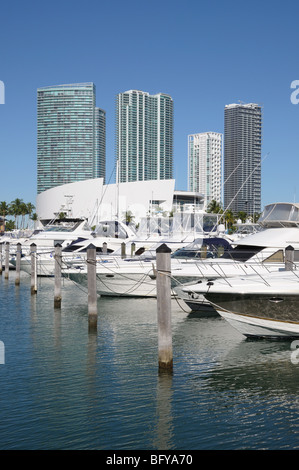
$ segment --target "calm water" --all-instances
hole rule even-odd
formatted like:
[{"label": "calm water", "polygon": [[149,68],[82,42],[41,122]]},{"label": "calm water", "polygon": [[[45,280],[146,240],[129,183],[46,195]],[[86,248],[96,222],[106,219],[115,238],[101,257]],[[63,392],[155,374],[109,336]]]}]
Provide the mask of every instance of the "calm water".
[{"label": "calm water", "polygon": [[299,449],[299,366],[291,362],[290,341],[248,341],[220,317],[200,317],[189,312],[187,307],[174,302],[172,311],[174,368],[172,375],[158,373],[157,354],[156,299],[99,299],[98,307],[99,313],[97,333],[88,333],[87,294],[69,281],[64,282],[61,310],[53,310],[54,279],[40,279],[36,296],[30,295],[30,277],[23,274],[20,287],[15,287],[13,271],[8,278],[0,277],[1,307],[0,340],[5,344],[5,363],[0,365],[0,449],[50,450],[55,449],[143,450],[260,449]]}]

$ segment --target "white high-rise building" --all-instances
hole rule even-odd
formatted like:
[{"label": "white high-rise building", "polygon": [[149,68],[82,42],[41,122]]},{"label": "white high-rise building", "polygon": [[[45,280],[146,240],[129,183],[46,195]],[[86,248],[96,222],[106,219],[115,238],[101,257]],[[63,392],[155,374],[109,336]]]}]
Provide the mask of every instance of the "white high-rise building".
[{"label": "white high-rise building", "polygon": [[206,208],[212,200],[222,203],[222,146],[223,136],[221,133],[213,132],[205,132],[189,135],[188,138],[188,190],[202,193],[205,196]]},{"label": "white high-rise building", "polygon": [[162,93],[151,95],[149,93],[137,90],[130,90],[117,95],[116,104],[116,160],[118,163],[118,178],[119,182],[172,179],[173,167],[173,101],[170,96]]}]

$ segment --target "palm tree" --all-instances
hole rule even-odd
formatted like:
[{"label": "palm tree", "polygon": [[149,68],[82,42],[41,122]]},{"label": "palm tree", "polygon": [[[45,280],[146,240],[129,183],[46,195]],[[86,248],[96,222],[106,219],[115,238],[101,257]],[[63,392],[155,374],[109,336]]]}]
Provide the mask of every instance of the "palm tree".
[{"label": "palm tree", "polygon": [[5,231],[11,231],[15,229],[15,224],[13,220],[7,220],[5,226]]},{"label": "palm tree", "polygon": [[15,224],[16,228],[18,228],[17,217],[22,214],[21,209],[23,201],[22,199],[16,198],[15,200],[10,203],[10,214],[14,216],[15,218]]},{"label": "palm tree", "polygon": [[253,223],[256,223],[260,217],[261,213],[254,213],[253,216]]},{"label": "palm tree", "polygon": [[224,215],[224,219],[228,229],[230,232],[232,229],[232,227],[235,221],[235,218],[233,212],[231,210],[227,210]]},{"label": "palm tree", "polygon": [[38,217],[36,213],[32,213],[30,217],[30,218],[34,223],[34,229],[36,226],[36,222],[38,221]]},{"label": "palm tree", "polygon": [[132,224],[134,220],[134,216],[131,211],[127,210],[129,211],[126,211],[124,215],[125,219],[126,226],[127,225]]},{"label": "palm tree", "polygon": [[5,219],[6,217],[9,213],[9,206],[5,201],[1,201],[0,204],[0,215],[4,217]]},{"label": "palm tree", "polygon": [[28,228],[28,225],[29,219],[33,218],[31,217],[35,208],[35,206],[30,202],[28,203],[27,204],[27,211],[28,217],[27,226]]},{"label": "palm tree", "polygon": [[223,211],[221,205],[222,204],[216,201],[217,200],[212,200],[209,204],[207,210],[208,213],[212,213],[221,214]]},{"label": "palm tree", "polygon": [[239,213],[238,211],[237,218],[241,219],[241,222],[244,223],[246,222],[247,217],[247,213],[244,211],[240,211]]},{"label": "palm tree", "polygon": [[25,229],[25,217],[28,213],[27,204],[23,202],[20,205],[21,224],[21,227],[19,227]]}]

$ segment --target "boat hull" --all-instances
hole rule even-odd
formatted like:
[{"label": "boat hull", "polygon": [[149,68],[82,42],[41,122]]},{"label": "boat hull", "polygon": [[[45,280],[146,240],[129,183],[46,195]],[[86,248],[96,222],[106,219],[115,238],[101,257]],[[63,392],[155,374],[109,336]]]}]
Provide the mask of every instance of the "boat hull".
[{"label": "boat hull", "polygon": [[[97,294],[101,296],[128,297],[156,297],[156,280],[149,275],[143,273],[137,274],[132,273],[119,275],[115,273],[107,274],[97,273]],[[78,272],[79,273],[68,273],[67,275],[70,279],[86,288],[88,287],[87,280],[87,274]]]},{"label": "boat hull", "polygon": [[296,295],[276,294],[235,294],[215,293],[206,295],[207,300],[212,303],[220,315],[227,320],[230,324],[247,337],[295,337],[299,336],[299,297]]},{"label": "boat hull", "polygon": [[267,319],[245,315],[237,314],[232,312],[228,312],[218,309],[218,313],[234,328],[240,332],[240,333],[248,338],[263,338],[276,339],[299,338],[299,323],[294,323],[275,320]]}]

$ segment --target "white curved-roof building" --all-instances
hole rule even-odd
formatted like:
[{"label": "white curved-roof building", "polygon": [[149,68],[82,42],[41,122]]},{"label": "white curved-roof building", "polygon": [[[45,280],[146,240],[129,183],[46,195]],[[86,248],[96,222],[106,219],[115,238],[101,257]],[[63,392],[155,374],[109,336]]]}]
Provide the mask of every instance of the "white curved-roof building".
[{"label": "white curved-roof building", "polygon": [[153,180],[105,185],[102,177],[58,186],[45,191],[39,194],[36,201],[36,210],[40,221],[48,221],[57,217],[59,213],[64,212],[67,218],[87,218],[90,225],[96,225],[98,221],[118,217],[123,218],[126,212],[130,211],[134,216],[136,221],[143,217],[159,212],[170,212],[173,208],[177,211],[182,209],[186,210],[203,209],[204,201],[203,195],[194,192],[180,191],[175,191],[175,180]]}]

